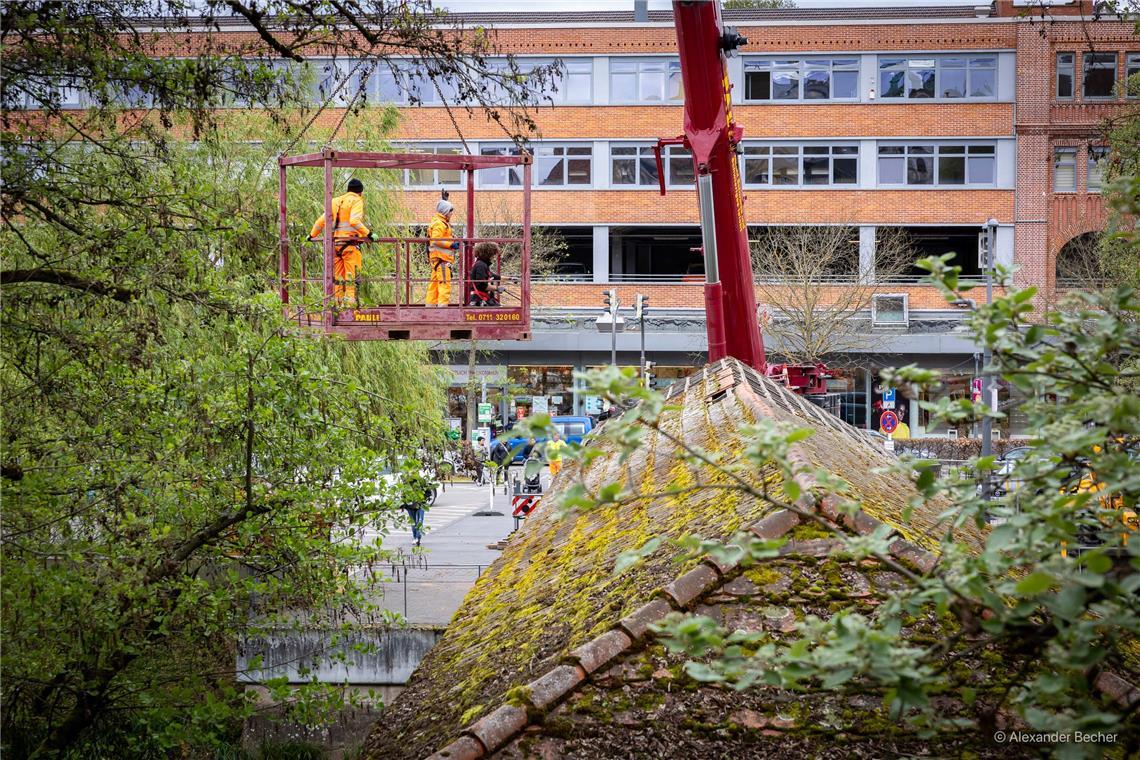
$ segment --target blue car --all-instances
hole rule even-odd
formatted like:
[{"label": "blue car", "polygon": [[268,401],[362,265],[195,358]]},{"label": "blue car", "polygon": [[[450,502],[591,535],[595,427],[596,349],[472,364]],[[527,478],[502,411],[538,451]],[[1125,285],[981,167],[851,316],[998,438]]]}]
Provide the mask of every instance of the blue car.
[{"label": "blue car", "polygon": [[[551,423],[560,431],[563,442],[580,444],[582,440],[593,428],[593,423],[590,417],[584,416],[554,416]],[[520,462],[524,461],[524,450],[527,442],[526,438],[519,437],[506,439],[506,444],[514,453],[513,462]],[[540,446],[546,442],[546,437],[536,438],[536,445]],[[498,439],[491,441],[491,449],[497,443]]]}]

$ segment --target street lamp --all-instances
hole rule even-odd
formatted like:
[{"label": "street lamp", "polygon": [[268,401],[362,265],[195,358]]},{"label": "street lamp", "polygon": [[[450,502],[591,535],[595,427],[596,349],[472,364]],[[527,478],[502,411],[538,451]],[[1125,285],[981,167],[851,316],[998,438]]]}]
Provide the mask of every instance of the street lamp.
[{"label": "street lamp", "polygon": [[618,332],[623,332],[625,324],[623,319],[618,312],[620,303],[616,289],[611,289],[604,290],[604,303],[606,310],[595,322],[598,331],[602,333],[608,332],[612,335],[611,346],[611,363],[616,369],[616,336]]},{"label": "street lamp", "polygon": [[[984,270],[986,289],[986,304],[991,306],[993,295],[993,273],[998,221],[992,217],[985,223]],[[993,380],[988,368],[992,358],[990,347],[986,344],[983,353],[983,401],[990,405],[990,413],[996,411],[996,391],[993,386]],[[992,416],[988,414],[983,418],[982,427],[981,453],[984,458],[992,455]],[[991,496],[991,480],[987,472],[983,487],[983,497],[988,500]]]}]

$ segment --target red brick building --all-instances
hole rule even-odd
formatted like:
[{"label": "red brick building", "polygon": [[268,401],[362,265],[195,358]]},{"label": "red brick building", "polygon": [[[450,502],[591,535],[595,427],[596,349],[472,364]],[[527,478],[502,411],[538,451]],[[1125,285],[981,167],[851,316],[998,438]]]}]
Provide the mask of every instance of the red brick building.
[{"label": "red brick building", "polygon": [[[997,220],[996,261],[1017,267],[1019,284],[1036,284],[1049,299],[1058,287],[1058,257],[1079,255],[1083,236],[1104,226],[1102,122],[1137,111],[1139,88],[1126,95],[1125,80],[1140,71],[1140,44],[1132,21],[1094,16],[1093,0],[999,0],[985,3],[725,11],[725,19],[750,40],[729,62],[735,120],[744,127],[741,163],[746,218],[756,238],[789,227],[838,225],[849,231],[850,256],[815,287],[826,304],[870,283],[876,294],[848,316],[865,340],[829,359],[849,371],[835,381],[835,409],[854,424],[875,426],[876,367],[912,362],[947,369],[949,394],[966,394],[977,371],[976,347],[956,330],[967,305],[949,306],[911,265],[884,271],[879,241],[902,229],[915,257],[953,252],[967,279],[982,279],[978,248],[987,219]],[[545,405],[554,412],[581,413],[594,405],[576,386],[572,371],[609,362],[609,337],[594,330],[604,288],[615,287],[627,307],[638,292],[651,297],[646,345],[664,383],[703,363],[704,325],[698,209],[691,160],[677,147],[664,158],[668,195],[660,197],[652,143],[681,133],[683,96],[671,12],[639,9],[629,0],[629,10],[460,14],[464,27],[481,26],[523,65],[561,60],[565,73],[537,114],[538,132],[529,147],[535,154],[534,223],[559,233],[569,246],[566,261],[535,284],[534,340],[481,347],[491,352],[479,370],[505,412]],[[357,61],[316,61],[318,102],[343,77],[372,103],[394,103],[401,113],[395,141],[422,150],[457,152],[464,149],[484,154],[518,150],[481,114],[445,108],[439,90],[418,80],[418,61],[395,61],[401,81],[384,65],[362,81]],[[409,222],[425,220],[444,186],[462,210],[464,187],[446,173],[427,172],[404,176]],[[520,178],[504,171],[484,173],[478,184],[480,220],[517,218]],[[914,434],[948,434],[931,429],[914,401],[902,411]],[[638,333],[619,337],[619,364],[638,364]],[[781,319],[780,287],[769,285],[759,299],[776,320]],[[254,35],[237,24],[219,32],[239,41]],[[331,107],[320,117],[334,124],[344,111]],[[523,391],[495,393],[508,379]],[[780,341],[766,335],[770,352],[779,355]],[[455,382],[466,383],[466,366],[459,366]],[[458,390],[453,415],[463,416]],[[1081,284],[1061,276],[1061,287]],[[412,107],[409,89],[423,101]],[[1018,432],[1015,419],[1003,431]]]}]

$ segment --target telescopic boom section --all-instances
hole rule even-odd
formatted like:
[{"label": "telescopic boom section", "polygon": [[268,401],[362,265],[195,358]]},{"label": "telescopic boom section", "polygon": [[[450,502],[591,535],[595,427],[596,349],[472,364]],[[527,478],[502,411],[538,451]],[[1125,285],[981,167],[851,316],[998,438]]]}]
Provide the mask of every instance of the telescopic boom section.
[{"label": "telescopic boom section", "polygon": [[674,0],[673,9],[684,89],[684,136],[692,154],[697,173],[706,274],[705,298],[710,363],[730,355],[765,373],[766,358],[759,328],[736,146],[742,137],[742,129],[733,122],[731,106],[731,85],[728,77],[725,53],[747,42],[734,31],[723,27],[718,0]]}]

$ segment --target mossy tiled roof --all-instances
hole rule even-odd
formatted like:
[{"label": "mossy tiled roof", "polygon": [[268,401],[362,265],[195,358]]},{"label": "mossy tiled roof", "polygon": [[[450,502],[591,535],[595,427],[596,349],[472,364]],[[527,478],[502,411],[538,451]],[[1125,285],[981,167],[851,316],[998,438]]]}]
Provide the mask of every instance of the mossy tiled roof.
[{"label": "mossy tiled roof", "polygon": [[[367,745],[369,758],[426,757],[458,737],[464,728],[508,702],[512,691],[561,664],[572,650],[613,629],[618,622],[650,601],[664,587],[694,566],[678,562],[678,551],[667,543],[642,564],[618,576],[613,569],[618,555],[656,536],[678,538],[688,533],[723,540],[774,511],[771,503],[732,491],[702,490],[679,496],[655,496],[655,492],[697,483],[716,483],[725,476],[688,466],[665,435],[651,432],[644,446],[624,464],[603,438],[599,443],[608,454],[595,460],[583,477],[594,488],[619,479],[642,498],[626,504],[608,506],[561,518],[550,508],[539,508],[470,592],[440,642],[426,656],[403,694],[385,711]],[[689,444],[714,452],[727,464],[741,461],[746,441],[741,429],[761,416],[817,430],[815,435],[799,445],[798,455],[847,479],[875,519],[889,524],[917,546],[935,546],[938,515],[946,505],[930,505],[903,524],[903,509],[914,491],[907,478],[875,475],[871,470],[890,461],[874,440],[731,359],[709,366],[673,388],[670,403],[680,408],[665,413],[661,428]],[[774,466],[750,473],[756,483],[764,482],[772,495],[780,493],[781,475]],[[553,493],[570,480],[563,475]]]}]

